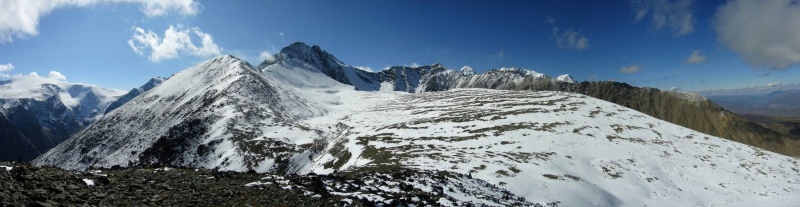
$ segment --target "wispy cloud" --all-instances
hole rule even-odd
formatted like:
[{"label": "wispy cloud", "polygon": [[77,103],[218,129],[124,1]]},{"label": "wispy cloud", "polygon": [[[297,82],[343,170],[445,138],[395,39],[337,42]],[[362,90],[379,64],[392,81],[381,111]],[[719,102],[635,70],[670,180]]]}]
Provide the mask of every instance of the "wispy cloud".
[{"label": "wispy cloud", "polygon": [[741,56],[748,62],[757,67],[766,67],[777,70],[786,69],[800,62],[800,22],[800,7],[796,0],[771,0],[767,1],[747,0],[732,0],[719,7],[714,17],[714,27],[717,32],[719,41]]},{"label": "wispy cloud", "polygon": [[694,50],[691,54],[685,61],[685,63],[690,64],[697,64],[701,63],[705,61],[706,57],[704,54],[702,54],[700,50]]},{"label": "wispy cloud", "polygon": [[629,0],[630,4],[635,16],[635,22],[639,22],[650,16],[650,26],[653,30],[658,31],[664,28],[668,28],[672,30],[676,36],[686,35],[693,32],[695,21],[696,21],[693,12],[694,0]]},{"label": "wispy cloud", "polygon": [[637,65],[632,65],[628,66],[624,66],[619,69],[619,72],[625,74],[631,74],[636,73],[641,71],[641,66]]},{"label": "wispy cloud", "polygon": [[574,49],[580,51],[588,49],[590,47],[589,40],[581,31],[577,31],[570,28],[564,31],[562,31],[555,23],[555,18],[549,15],[546,20],[546,21],[553,26],[552,31],[552,35],[556,42],[559,49]]},{"label": "wispy cloud", "polygon": [[10,71],[14,69],[14,68],[13,64],[9,63],[5,64],[0,65],[0,78],[7,78],[11,76],[8,73],[8,71]]},{"label": "wispy cloud", "polygon": [[[137,27],[133,27],[134,34],[128,42],[129,45],[136,54],[143,55],[150,51],[148,59],[153,62],[159,62],[163,60],[176,58],[181,54],[186,54],[201,57],[207,57],[216,55],[220,55],[223,48],[214,43],[212,35],[202,32],[201,28],[195,27],[187,28],[180,25],[174,26],[170,25],[164,34],[163,39],[154,32]],[[194,34],[200,41],[200,47],[196,46],[191,39]]]},{"label": "wispy cloud", "polygon": [[85,7],[100,4],[112,4],[117,3],[138,4],[142,5],[141,10],[147,17],[161,16],[173,11],[175,11],[183,15],[195,15],[199,13],[201,5],[193,0],[91,0],[10,0],[6,1],[0,1],[0,8],[4,8],[0,17],[0,44],[11,42],[15,39],[21,38],[25,38],[38,35],[38,25],[41,18],[56,9],[68,7]]}]

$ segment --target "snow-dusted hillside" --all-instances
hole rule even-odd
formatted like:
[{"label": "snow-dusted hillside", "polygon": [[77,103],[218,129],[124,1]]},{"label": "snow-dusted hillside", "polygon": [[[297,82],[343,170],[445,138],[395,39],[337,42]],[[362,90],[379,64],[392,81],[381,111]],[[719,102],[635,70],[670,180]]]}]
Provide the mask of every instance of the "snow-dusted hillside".
[{"label": "snow-dusted hillside", "polygon": [[353,170],[403,167],[447,170],[463,173],[503,186],[512,192],[536,202],[560,202],[567,206],[709,206],[762,206],[793,205],[800,201],[800,160],[690,130],[605,101],[574,93],[461,89],[451,91],[416,94],[392,93],[363,93],[344,102],[343,106],[351,105],[355,112],[341,111],[339,122],[330,123],[331,115],[309,120],[314,126],[337,125],[341,131],[329,148],[302,172],[330,173],[334,170]]},{"label": "snow-dusted hillside", "polygon": [[[709,206],[752,205],[765,206],[794,205],[800,201],[800,160],[693,131],[618,105],[576,93],[467,89],[415,94],[402,92],[360,91],[332,79],[314,64],[297,58],[284,59],[256,69],[235,57],[221,56],[180,72],[158,86],[109,113],[89,128],[34,161],[39,165],[50,165],[70,169],[85,169],[91,166],[104,167],[150,165],[169,165],[243,171],[290,173],[330,173],[335,171],[366,171],[378,169],[410,168],[447,170],[467,174],[504,188],[533,202],[542,203],[560,202],[566,206]],[[517,69],[506,69],[502,74],[525,72]]]},{"label": "snow-dusted hillside", "polygon": [[[274,168],[291,168],[292,166],[277,166],[276,162],[286,164],[289,159],[309,159],[301,153],[308,153],[315,139],[323,140],[320,129],[312,130],[311,126],[294,123],[305,118],[325,115],[327,109],[324,105],[338,104],[338,98],[324,95],[336,92],[337,88],[352,88],[328,78],[306,64],[298,61],[284,61],[274,65],[275,69],[256,70],[246,62],[231,56],[220,56],[173,75],[166,81],[107,114],[95,124],[38,158],[35,162],[46,165],[54,165],[69,169],[84,169],[90,166],[171,165],[243,171],[253,169],[264,172]],[[307,82],[312,76],[303,76],[313,70],[319,80]],[[311,88],[317,88],[325,92],[309,94]],[[292,67],[281,67],[290,63]]]}]

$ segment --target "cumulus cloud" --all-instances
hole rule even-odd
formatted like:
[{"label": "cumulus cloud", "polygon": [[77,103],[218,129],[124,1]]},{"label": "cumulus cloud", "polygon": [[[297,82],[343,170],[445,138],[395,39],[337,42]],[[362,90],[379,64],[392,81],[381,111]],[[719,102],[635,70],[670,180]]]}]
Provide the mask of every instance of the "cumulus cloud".
[{"label": "cumulus cloud", "polygon": [[713,24],[718,36],[719,41],[741,56],[748,62],[757,67],[766,67],[778,70],[785,69],[800,63],[800,29],[800,4],[795,0],[772,0],[768,1],[754,0],[732,0],[719,7],[715,14]]},{"label": "cumulus cloud", "polygon": [[10,63],[6,64],[0,65],[0,72],[4,72],[9,71],[14,69],[14,68],[13,64]]},{"label": "cumulus cloud", "polygon": [[263,61],[265,60],[271,62],[275,62],[275,57],[267,51],[262,51],[259,55],[260,60]]},{"label": "cumulus cloud", "polygon": [[184,15],[196,15],[199,11],[201,5],[193,0],[90,0],[10,0],[6,1],[0,1],[0,8],[4,8],[0,16],[0,44],[11,42],[15,39],[29,37],[38,35],[38,25],[41,18],[56,9],[70,7],[85,7],[100,4],[125,3],[128,4],[138,4],[142,5],[141,10],[147,17],[159,16],[164,15],[171,11],[176,11]]},{"label": "cumulus cloud", "polygon": [[703,54],[702,54],[700,50],[694,50],[691,54],[685,61],[685,63],[690,64],[698,64],[704,62],[706,56]]},{"label": "cumulus cloud", "polygon": [[680,91],[682,90],[678,87],[673,87],[675,86],[671,87],[667,90],[670,91]]},{"label": "cumulus cloud", "polygon": [[[143,55],[150,51],[148,59],[153,62],[175,58],[182,54],[186,54],[201,57],[206,57],[220,55],[223,49],[213,42],[213,37],[210,35],[201,31],[198,27],[187,28],[180,25],[176,26],[170,25],[164,34],[163,39],[154,32],[137,27],[133,27],[134,34],[128,42],[128,44],[136,54]],[[196,46],[192,40],[192,34],[200,39],[200,47]]]},{"label": "cumulus cloud", "polygon": [[40,77],[38,73],[34,72],[32,72],[28,74],[28,76],[33,77],[38,77],[36,78]]},{"label": "cumulus cloud", "polygon": [[684,35],[693,32],[695,22],[696,22],[693,12],[692,7],[695,1],[693,0],[630,0],[630,4],[635,16],[635,22],[639,22],[650,16],[650,27],[657,31],[667,27],[672,30],[676,36]]},{"label": "cumulus cloud", "polygon": [[47,78],[62,81],[66,81],[67,79],[66,77],[59,72],[55,71],[50,71]]},{"label": "cumulus cloud", "polygon": [[580,51],[590,48],[589,39],[580,31],[576,31],[570,28],[562,32],[559,27],[555,25],[555,18],[549,15],[546,21],[553,26],[552,31],[552,35],[556,42],[559,49],[574,49]]},{"label": "cumulus cloud", "polygon": [[624,66],[619,69],[619,72],[625,74],[630,74],[639,72],[641,69],[642,68],[638,65],[632,65],[628,66]]}]

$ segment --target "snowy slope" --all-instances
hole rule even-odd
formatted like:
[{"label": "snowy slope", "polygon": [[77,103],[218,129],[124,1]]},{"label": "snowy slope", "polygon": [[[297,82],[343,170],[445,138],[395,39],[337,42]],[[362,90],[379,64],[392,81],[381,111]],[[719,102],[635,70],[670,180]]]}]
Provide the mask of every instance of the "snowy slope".
[{"label": "snowy slope", "polygon": [[[253,169],[264,172],[277,169],[284,170],[291,168],[289,160],[300,162],[309,156],[299,156],[308,152],[316,139],[322,139],[320,131],[294,122],[304,118],[324,115],[328,111],[324,106],[338,104],[338,99],[325,99],[338,88],[352,90],[352,86],[343,85],[329,78],[302,62],[289,60],[270,66],[261,71],[256,70],[246,62],[231,56],[220,56],[175,74],[166,81],[109,113],[90,127],[38,158],[35,162],[45,165],[54,165],[69,169],[84,169],[90,166],[170,165],[243,171]],[[325,78],[315,80],[309,77]],[[317,101],[305,100],[310,97]],[[316,93],[315,87],[322,91]]]},{"label": "snowy slope", "polygon": [[461,89],[452,91],[417,94],[389,93],[357,93],[342,105],[358,110],[307,120],[315,126],[336,125],[341,131],[331,146],[302,172],[329,173],[333,171],[402,167],[448,170],[464,173],[499,185],[534,202],[561,202],[566,206],[768,206],[793,205],[800,202],[800,167],[799,160],[690,130],[605,101],[574,93],[560,92],[505,91],[478,89]]},{"label": "snowy slope", "polygon": [[[712,206],[749,205],[768,206],[793,205],[800,202],[800,160],[693,131],[608,102],[575,93],[467,89],[415,94],[402,92],[361,91],[332,79],[314,64],[295,58],[284,59],[256,69],[244,62],[231,56],[221,56],[180,72],[163,83],[103,117],[98,122],[37,159],[34,163],[70,169],[85,169],[91,166],[108,167],[114,166],[169,165],[243,171],[290,173],[330,173],[335,171],[361,171],[408,168],[448,170],[466,174],[504,188],[533,202],[542,203],[560,202],[566,206]],[[501,76],[532,72],[509,69],[490,74]]]}]

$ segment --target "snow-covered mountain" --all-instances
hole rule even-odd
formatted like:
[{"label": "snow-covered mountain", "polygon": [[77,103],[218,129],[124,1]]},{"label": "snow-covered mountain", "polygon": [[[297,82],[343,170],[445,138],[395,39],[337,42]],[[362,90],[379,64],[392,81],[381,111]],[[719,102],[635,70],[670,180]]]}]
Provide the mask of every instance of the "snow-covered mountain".
[{"label": "snow-covered mountain", "polygon": [[576,82],[568,73],[555,78],[530,70],[519,68],[503,68],[491,70],[481,73],[476,73],[469,67],[465,67],[458,71],[452,70],[437,64],[414,67],[396,66],[377,72],[364,71],[346,64],[317,46],[309,46],[303,43],[294,43],[281,50],[275,60],[265,61],[260,64],[259,69],[292,57],[312,65],[328,76],[341,83],[355,86],[356,90],[369,91],[401,91],[418,93],[423,92],[444,91],[460,88],[482,88],[510,90],[559,91],[576,92],[625,106],[657,118],[708,134],[759,147],[790,156],[800,156],[800,141],[770,129],[765,128],[723,108],[695,94],[664,91],[652,88],[644,88],[634,87],[627,84],[610,81],[596,82]]},{"label": "snow-covered mountain", "polygon": [[[526,70],[509,68],[463,78],[464,73],[452,72],[438,65],[422,67],[397,67],[378,73],[351,71],[337,61],[314,61],[319,54],[287,55],[282,52],[276,61],[256,68],[232,56],[217,57],[175,74],[166,81],[107,114],[90,127],[35,160],[35,164],[71,169],[120,166],[163,165],[227,170],[287,173],[330,173],[336,171],[363,171],[408,168],[447,170],[467,174],[501,187],[532,202],[543,203],[559,202],[567,206],[621,206],[792,205],[800,202],[800,160],[705,134],[657,119],[629,108],[578,93],[553,91],[521,91],[478,89],[454,89],[440,92],[416,93],[377,90],[389,88],[402,91],[429,91],[432,87],[445,88],[467,82],[490,85],[527,83],[513,81],[540,80],[542,84],[566,84]],[[323,69],[334,64],[342,71]],[[375,86],[374,91],[356,90]],[[437,84],[414,84],[418,81]]]},{"label": "snow-covered mountain", "polygon": [[259,65],[260,69],[275,63],[290,59],[295,59],[308,63],[326,75],[341,83],[354,86],[357,90],[368,91],[400,91],[416,93],[448,90],[456,88],[493,88],[512,89],[532,85],[544,85],[557,89],[559,82],[570,82],[551,78],[541,73],[530,70],[515,67],[495,69],[482,73],[476,73],[468,66],[457,71],[446,68],[440,64],[409,67],[411,66],[394,66],[378,72],[371,72],[362,70],[344,63],[318,46],[309,46],[304,43],[298,42],[285,47],[275,56],[275,60],[266,60]]},{"label": "snow-covered mountain", "polygon": [[8,80],[0,81],[0,109],[9,123],[8,133],[19,135],[7,139],[25,145],[6,145],[0,146],[0,150],[16,152],[0,158],[4,160],[16,160],[20,157],[24,160],[29,160],[48,150],[78,131],[89,125],[103,115],[104,110],[109,103],[124,93],[123,91],[108,89],[92,85],[65,82],[48,78],[31,76],[12,77]]}]

